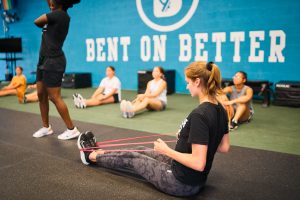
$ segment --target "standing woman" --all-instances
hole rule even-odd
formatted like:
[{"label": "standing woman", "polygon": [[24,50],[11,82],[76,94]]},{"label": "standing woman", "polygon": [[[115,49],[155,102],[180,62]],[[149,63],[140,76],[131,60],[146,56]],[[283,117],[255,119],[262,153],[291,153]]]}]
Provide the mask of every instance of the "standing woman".
[{"label": "standing woman", "polygon": [[49,122],[49,99],[53,102],[57,110],[65,123],[68,129],[58,136],[58,139],[66,140],[78,137],[80,133],[71,120],[68,109],[61,96],[61,86],[63,74],[65,72],[66,64],[66,59],[63,50],[62,51],[63,44],[68,33],[70,18],[67,12],[67,10],[75,4],[80,2],[80,0],[48,0],[48,2],[51,12],[43,15],[39,17],[34,21],[35,25],[41,28],[43,32],[39,56],[39,60],[37,68],[37,89],[40,109],[43,127],[32,135],[37,138],[52,134],[53,131]]},{"label": "standing woman", "polygon": [[[228,152],[230,148],[228,130],[228,120],[226,112],[223,107],[216,99],[216,95],[221,92],[221,79],[220,72],[217,66],[211,62],[207,64],[204,62],[194,62],[185,69],[185,77],[187,84],[187,88],[190,92],[192,97],[198,98],[199,104],[187,117],[181,124],[175,149],[170,148],[163,140],[159,139],[154,142],[154,151],[148,148],[139,147],[137,152],[124,150],[111,152],[103,150],[91,151],[80,151],[81,160],[85,164],[98,164],[99,166],[118,170],[126,169],[141,176],[160,190],[168,194],[176,196],[190,196],[199,192],[204,186],[213,163],[215,152]],[[95,148],[96,144],[94,135],[90,132],[80,134],[77,145],[81,149]]]}]

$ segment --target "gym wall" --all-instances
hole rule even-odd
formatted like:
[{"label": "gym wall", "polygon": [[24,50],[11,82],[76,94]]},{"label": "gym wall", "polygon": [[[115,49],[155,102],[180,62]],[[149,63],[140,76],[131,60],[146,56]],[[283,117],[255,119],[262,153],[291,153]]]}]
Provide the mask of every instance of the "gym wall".
[{"label": "gym wall", "polygon": [[[80,4],[76,5],[68,11],[71,17],[69,33],[64,46],[64,50],[67,58],[67,72],[92,72],[92,84],[96,87],[104,76],[106,66],[112,65],[116,68],[116,72],[122,83],[122,89],[137,90],[137,70],[150,69],[157,65],[170,69],[176,69],[176,93],[187,93],[183,71],[188,64],[195,60],[207,60],[216,62],[220,69],[224,78],[231,78],[237,70],[247,71],[249,79],[256,80],[267,80],[275,82],[282,80],[300,80],[299,56],[300,50],[300,15],[299,11],[300,1],[294,0],[267,0],[263,1],[217,0],[169,0],[165,1],[155,0],[118,0],[114,1],[102,0],[82,0]],[[18,55],[24,59],[16,63],[25,68],[25,73],[30,82],[34,80],[35,75],[30,74],[36,67],[42,31],[33,24],[35,18],[48,11],[46,1],[36,0],[18,2],[17,10],[21,21],[10,25],[10,36],[22,37],[23,43],[23,53]],[[1,60],[0,67],[2,77],[5,63]]]}]

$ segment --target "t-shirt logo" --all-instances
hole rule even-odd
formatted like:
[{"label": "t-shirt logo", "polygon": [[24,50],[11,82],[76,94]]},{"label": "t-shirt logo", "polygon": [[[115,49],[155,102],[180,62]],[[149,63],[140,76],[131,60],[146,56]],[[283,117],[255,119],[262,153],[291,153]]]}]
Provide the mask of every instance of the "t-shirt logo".
[{"label": "t-shirt logo", "polygon": [[42,32],[46,32],[47,30],[48,24],[45,24],[42,29]]},{"label": "t-shirt logo", "polygon": [[177,140],[180,136],[181,130],[183,129],[188,121],[188,119],[184,119],[186,120],[183,120],[179,128],[177,136]]}]

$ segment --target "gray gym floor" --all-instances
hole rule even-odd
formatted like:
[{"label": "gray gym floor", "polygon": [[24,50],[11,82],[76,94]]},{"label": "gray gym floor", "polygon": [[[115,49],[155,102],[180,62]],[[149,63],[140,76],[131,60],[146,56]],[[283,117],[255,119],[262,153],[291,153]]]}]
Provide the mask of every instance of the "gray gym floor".
[{"label": "gray gym floor", "polygon": [[[32,134],[40,125],[40,115],[4,109],[0,109],[0,173],[1,181],[0,194],[1,200],[12,199],[73,199],[179,199],[168,195],[157,190],[151,185],[138,177],[129,174],[117,173],[102,168],[86,166],[81,163],[75,140],[61,141],[56,138],[66,128],[60,118],[54,117],[50,118],[54,128],[55,134],[47,137],[38,139],[32,138]],[[203,191],[189,199],[252,199],[300,199],[300,156],[232,146],[230,154],[217,154],[206,186]],[[138,131],[130,130],[95,124],[76,121],[81,130],[91,130],[96,136],[98,140],[104,140],[131,137],[152,134]],[[165,139],[174,139],[170,136],[161,136]]]}]

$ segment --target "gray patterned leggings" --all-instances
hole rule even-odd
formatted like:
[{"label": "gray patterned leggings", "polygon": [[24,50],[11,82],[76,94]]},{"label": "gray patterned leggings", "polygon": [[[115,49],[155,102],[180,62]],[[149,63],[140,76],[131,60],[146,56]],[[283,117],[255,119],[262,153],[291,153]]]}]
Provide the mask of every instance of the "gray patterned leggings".
[{"label": "gray patterned leggings", "polygon": [[[133,173],[141,176],[146,179],[149,183],[153,184],[156,188],[168,194],[176,196],[190,196],[195,194],[199,192],[201,186],[192,186],[184,184],[177,180],[173,174],[171,168],[171,163],[172,159],[164,155],[158,153],[154,151],[146,151],[144,152],[108,152],[102,155],[97,155],[97,164],[100,166],[111,169],[120,170],[124,169]],[[146,147],[139,147],[133,149],[144,150],[151,150]]]}]

